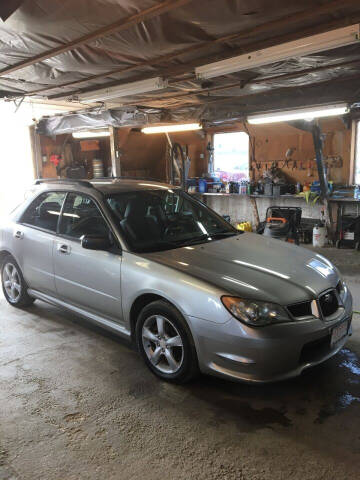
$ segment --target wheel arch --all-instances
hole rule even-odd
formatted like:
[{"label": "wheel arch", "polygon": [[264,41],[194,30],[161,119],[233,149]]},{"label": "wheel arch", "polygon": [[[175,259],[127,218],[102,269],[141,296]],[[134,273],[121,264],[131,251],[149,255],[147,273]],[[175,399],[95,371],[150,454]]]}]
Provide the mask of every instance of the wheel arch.
[{"label": "wheel arch", "polygon": [[[134,300],[130,309],[130,313],[129,317],[130,321],[130,327],[131,337],[134,341],[135,337],[135,328],[137,319],[142,309],[149,304],[155,301],[160,300],[164,301],[171,304],[168,300],[164,297],[158,294],[152,293],[143,293]],[[173,304],[172,305],[176,308]]]},{"label": "wheel arch", "polygon": [[155,301],[163,301],[172,307],[183,317],[189,331],[194,342],[194,336],[186,314],[179,305],[175,302],[163,295],[159,292],[153,292],[142,292],[133,302],[130,309],[129,314],[129,319],[131,336],[132,340],[135,340],[135,332],[136,322],[139,315],[142,309],[149,304]]},{"label": "wheel arch", "polygon": [[6,250],[1,250],[0,253],[0,268],[2,267],[4,259],[9,255],[13,256],[10,251]]}]

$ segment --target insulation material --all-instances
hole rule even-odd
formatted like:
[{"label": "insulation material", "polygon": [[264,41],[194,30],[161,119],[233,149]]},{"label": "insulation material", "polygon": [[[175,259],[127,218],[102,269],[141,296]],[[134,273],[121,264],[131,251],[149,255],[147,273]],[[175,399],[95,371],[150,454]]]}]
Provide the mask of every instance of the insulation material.
[{"label": "insulation material", "polygon": [[103,87],[164,75],[169,81],[169,88],[146,94],[115,99],[109,111],[98,110],[44,120],[39,124],[39,131],[49,135],[87,128],[100,128],[104,126],[140,126],[147,123],[201,119],[206,122],[225,122],[241,119],[247,114],[267,109],[286,108],[308,104],[338,101],[358,102],[360,70],[360,55],[359,44],[319,54],[293,59],[211,80],[204,85],[194,77],[194,67],[250,51],[293,38],[299,31],[313,34],[340,20],[345,24],[360,22],[360,3],[353,1],[338,2],[337,9],[318,15],[305,15],[295,22],[290,20],[293,15],[325,6],[327,2],[310,0],[278,0],[270,9],[267,0],[201,0],[185,2],[181,6],[161,15],[153,16],[130,27],[90,41],[74,49],[12,72],[3,73],[6,68],[63,45],[122,19],[126,21],[131,16],[160,3],[155,0],[26,0],[0,27],[0,96],[14,97],[41,90],[37,95],[51,98],[76,99],[76,94]]}]

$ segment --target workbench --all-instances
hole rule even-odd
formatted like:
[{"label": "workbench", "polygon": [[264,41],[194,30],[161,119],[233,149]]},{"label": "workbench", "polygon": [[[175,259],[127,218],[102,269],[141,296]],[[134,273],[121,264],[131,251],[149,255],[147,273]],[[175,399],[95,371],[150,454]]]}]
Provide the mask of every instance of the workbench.
[{"label": "workbench", "polygon": [[[293,206],[302,208],[302,218],[320,219],[323,205],[319,199],[314,206],[311,202],[306,204],[305,198],[294,195],[269,196],[265,195],[245,195],[233,193],[198,193],[192,193],[220,215],[230,215],[231,223],[235,224],[244,221],[250,221],[254,227],[261,221],[265,220],[266,211],[269,206]],[[331,230],[335,231],[336,227],[338,209],[340,204],[346,204],[349,214],[356,215],[358,208],[360,212],[360,201],[350,197],[346,197],[340,198],[330,197],[329,201],[332,211],[333,222]]]},{"label": "workbench", "polygon": [[220,215],[230,215],[231,223],[234,224],[244,221],[250,221],[255,228],[259,222],[265,220],[266,211],[268,207],[276,205],[279,206],[293,206],[302,208],[302,216],[308,218],[321,219],[321,204],[317,202],[315,205],[307,204],[304,198],[293,195],[272,196],[262,195],[249,195],[218,193],[194,193],[197,197]]}]

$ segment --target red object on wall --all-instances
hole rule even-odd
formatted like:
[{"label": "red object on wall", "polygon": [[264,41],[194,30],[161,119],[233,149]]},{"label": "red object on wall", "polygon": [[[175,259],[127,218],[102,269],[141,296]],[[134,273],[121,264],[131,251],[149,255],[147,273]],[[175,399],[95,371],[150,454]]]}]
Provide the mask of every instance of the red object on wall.
[{"label": "red object on wall", "polygon": [[50,156],[50,162],[54,164],[54,165],[56,168],[59,164],[61,160],[61,155],[58,155],[54,154]]}]

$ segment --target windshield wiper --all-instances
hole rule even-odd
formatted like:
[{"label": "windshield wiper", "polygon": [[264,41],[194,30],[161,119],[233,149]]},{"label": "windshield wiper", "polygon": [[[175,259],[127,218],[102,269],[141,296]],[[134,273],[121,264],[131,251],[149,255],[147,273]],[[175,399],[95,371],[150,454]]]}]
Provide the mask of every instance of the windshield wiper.
[{"label": "windshield wiper", "polygon": [[169,241],[159,240],[149,245],[145,246],[141,248],[141,252],[147,252],[161,250],[165,250],[170,249],[179,248],[179,244]]},{"label": "windshield wiper", "polygon": [[216,232],[212,234],[209,234],[209,238],[215,238],[231,236],[235,236],[241,233],[244,233],[241,231],[234,232],[232,231],[228,231],[226,232]]}]

